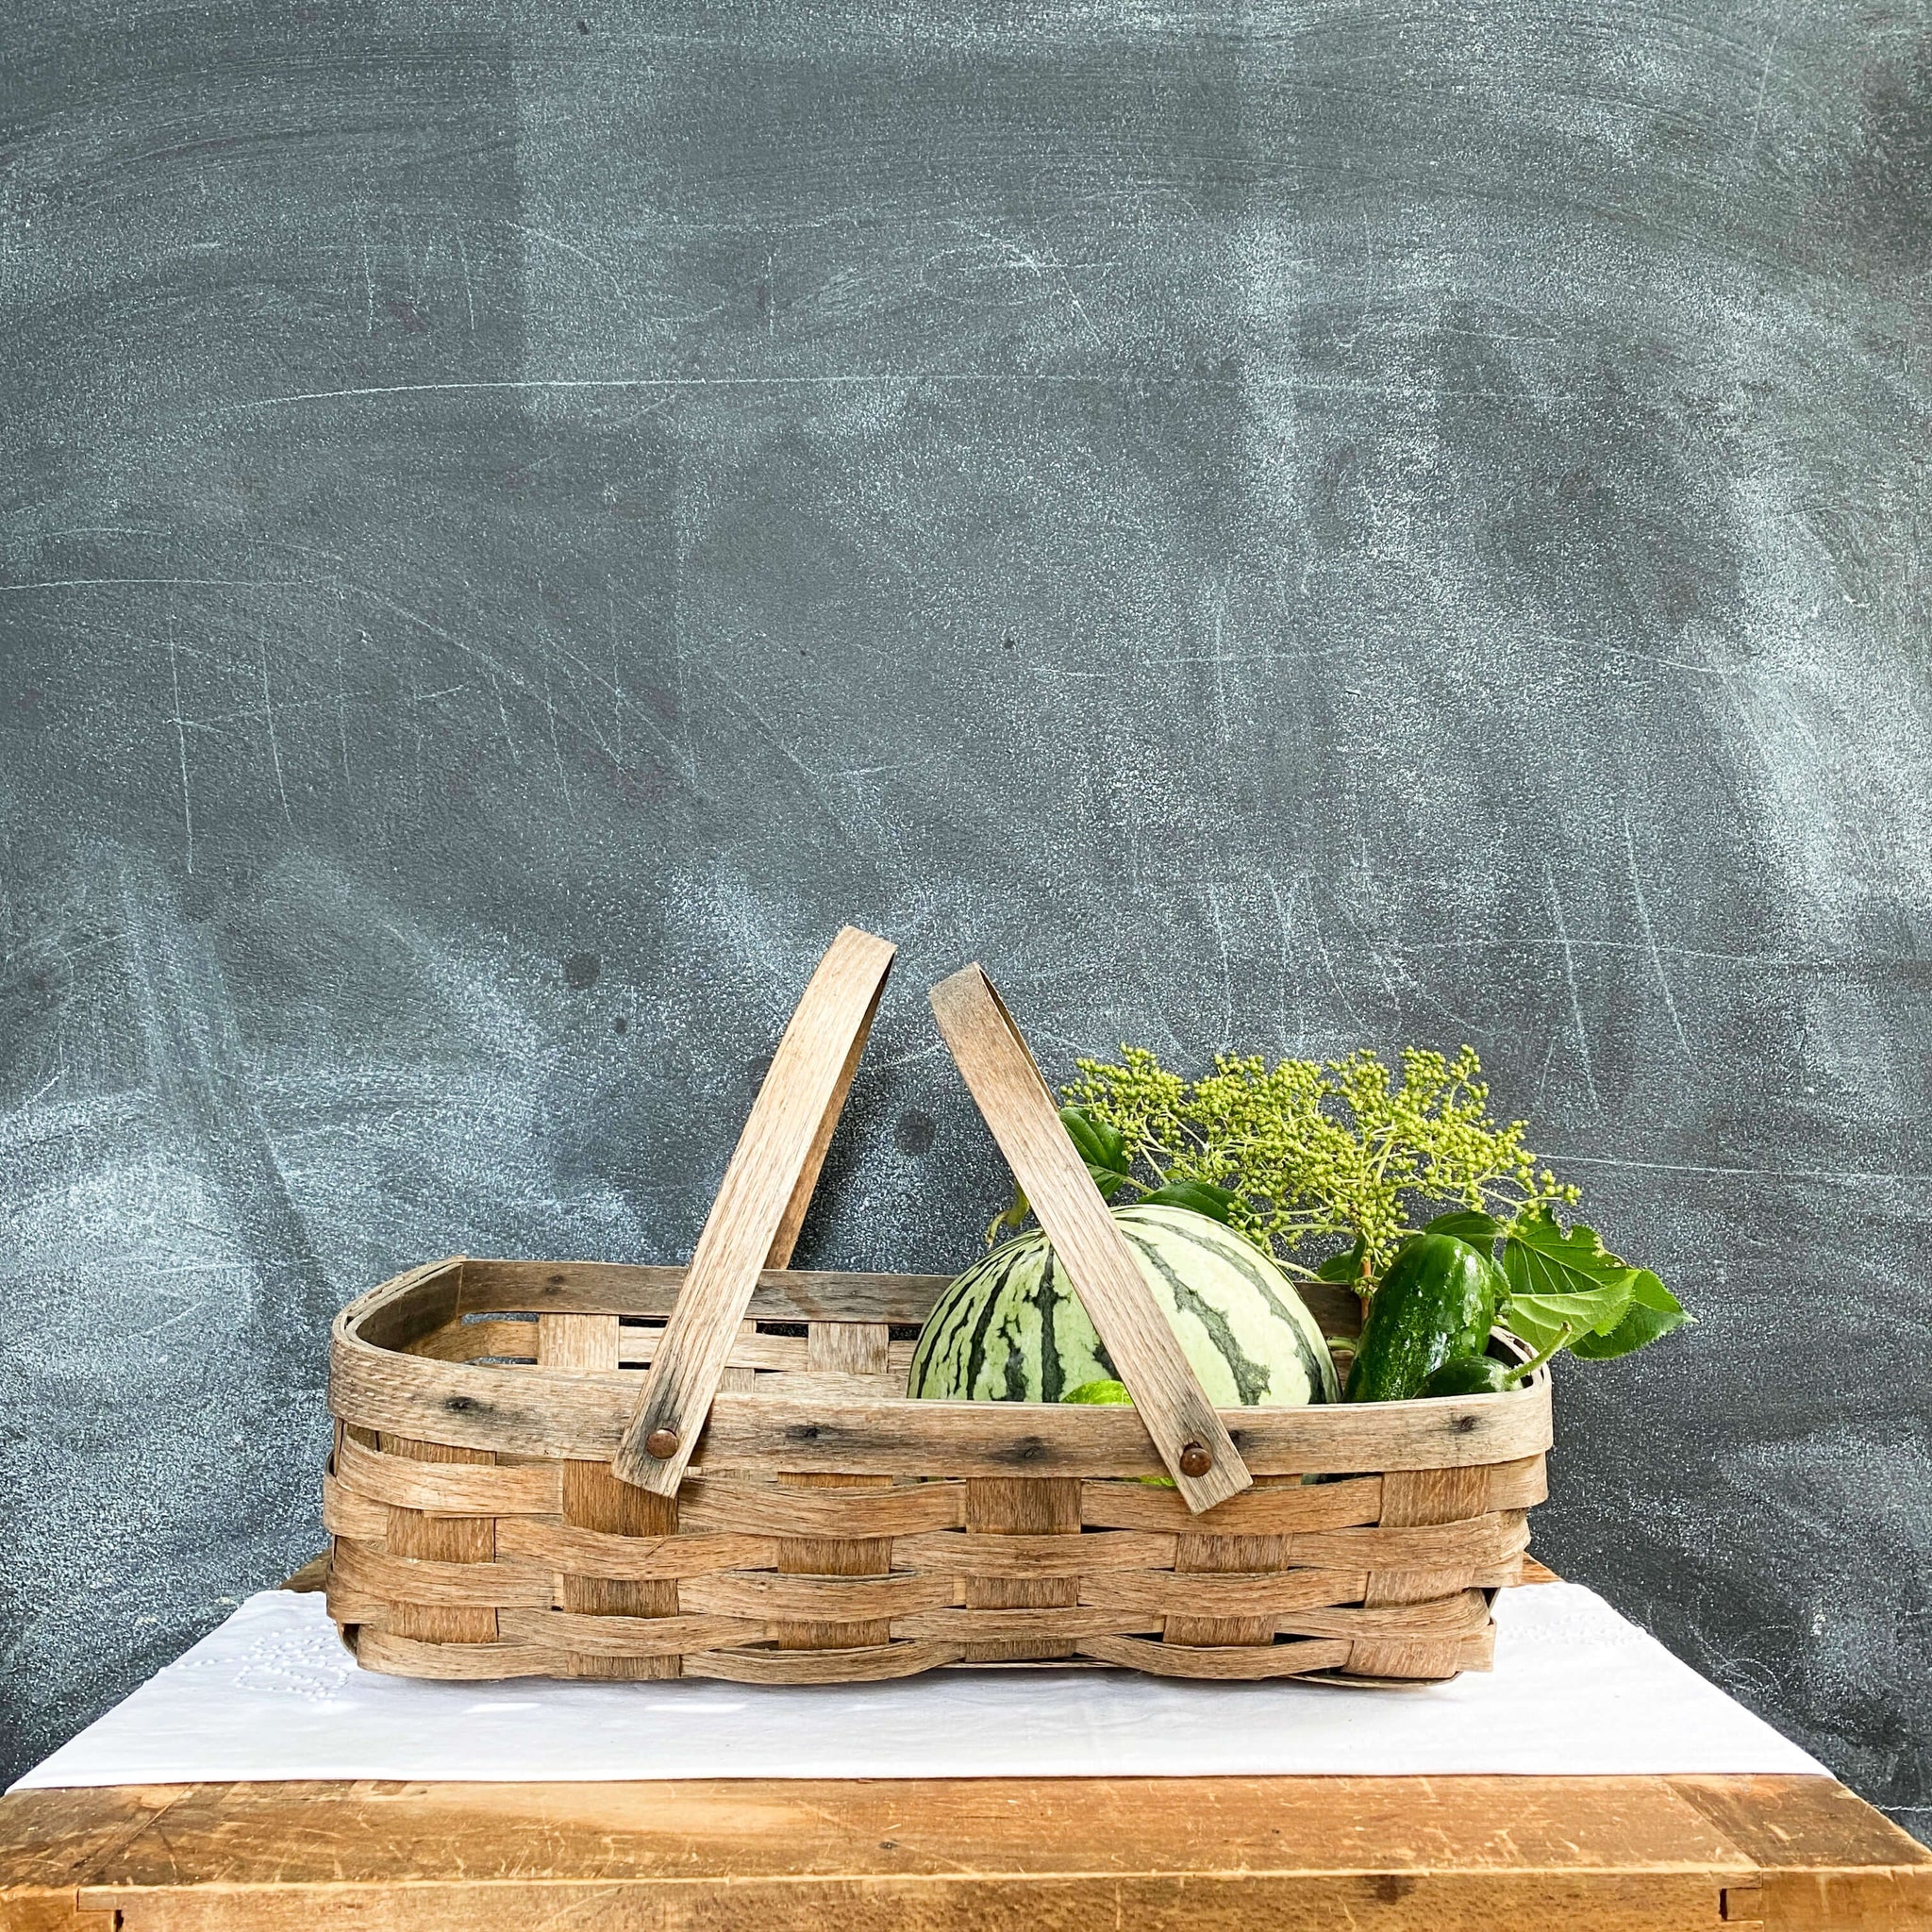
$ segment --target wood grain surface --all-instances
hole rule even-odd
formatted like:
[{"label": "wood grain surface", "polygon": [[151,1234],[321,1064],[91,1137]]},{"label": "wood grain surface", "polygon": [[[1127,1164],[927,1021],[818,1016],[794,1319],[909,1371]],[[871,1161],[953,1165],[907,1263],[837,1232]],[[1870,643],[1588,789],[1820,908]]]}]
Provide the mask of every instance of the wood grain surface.
[{"label": "wood grain surface", "polygon": [[[1166,1473],[1134,1410],[1033,1405],[789,1399],[775,1391],[752,1396],[725,1391],[713,1402],[697,1454],[705,1471],[797,1471],[921,1475],[1089,1475]],[[339,1417],[366,1428],[538,1457],[599,1459],[614,1452],[636,1402],[636,1377],[621,1370],[537,1382],[524,1370],[392,1354],[363,1341],[353,1321],[343,1320],[334,1334],[329,1400]],[[1550,1447],[1548,1384],[1541,1380],[1509,1394],[1365,1406],[1334,1405],[1292,1409],[1232,1409],[1222,1413],[1223,1424],[1253,1474],[1350,1474],[1360,1470],[1448,1467],[1520,1459]]]},{"label": "wood grain surface", "polygon": [[[895,950],[888,941],[847,925],[828,947],[782,1036],[727,1168],[642,1389],[611,1459],[614,1475],[666,1499],[675,1496],[749,1309],[761,1271],[786,1265],[858,1064]],[[655,1439],[669,1442],[661,1451],[646,1447]]]},{"label": "wood grain surface", "polygon": [[0,1929],[20,1932],[484,1932],[543,1925],[592,1932],[706,1928],[706,1932],[1028,1932],[1099,1925],[1199,1932],[1485,1932],[1564,1924],[1579,1932],[1682,1932],[1737,1923],[1822,1932],[1907,1932],[1932,1924],[1932,1856],[1828,1778],[1236,1778],[1200,1779],[638,1783],[591,1785],[266,1784],[29,1792],[0,1800]]}]

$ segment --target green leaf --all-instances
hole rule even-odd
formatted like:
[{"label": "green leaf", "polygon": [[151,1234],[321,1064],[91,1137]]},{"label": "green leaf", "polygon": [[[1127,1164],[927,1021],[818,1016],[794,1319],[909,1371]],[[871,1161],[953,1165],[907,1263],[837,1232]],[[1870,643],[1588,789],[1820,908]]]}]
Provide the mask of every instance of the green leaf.
[{"label": "green leaf", "polygon": [[1507,1229],[1503,1260],[1512,1292],[1541,1294],[1590,1294],[1619,1289],[1626,1305],[1640,1271],[1607,1251],[1593,1229],[1579,1223],[1566,1233],[1545,1208],[1518,1217]]},{"label": "green leaf", "polygon": [[1503,1226],[1486,1211],[1464,1209],[1439,1216],[1427,1224],[1423,1232],[1448,1235],[1461,1240],[1488,1254]]},{"label": "green leaf", "polygon": [[1172,1206],[1191,1210],[1227,1224],[1231,1224],[1231,1211],[1240,1197],[1229,1191],[1204,1181],[1181,1179],[1169,1181],[1143,1195],[1138,1206]]},{"label": "green leaf", "polygon": [[1585,1359],[1607,1359],[1631,1353],[1694,1320],[1654,1273],[1639,1271],[1628,1307],[1622,1321],[1607,1334],[1595,1333],[1579,1337],[1571,1352]]},{"label": "green leaf", "polygon": [[1512,1331],[1537,1347],[1545,1346],[1568,1325],[1577,1340],[1613,1333],[1628,1312],[1640,1273],[1606,1250],[1594,1230],[1579,1223],[1566,1233],[1545,1209],[1517,1217],[1506,1233],[1502,1260],[1508,1291],[1503,1314]]},{"label": "green leaf", "polygon": [[1119,1190],[1130,1182],[1131,1177],[1128,1174],[1087,1163],[1087,1171],[1104,1198],[1110,1200]]},{"label": "green leaf", "polygon": [[1619,1325],[1630,1303],[1628,1284],[1617,1284],[1604,1290],[1584,1293],[1510,1294],[1502,1317],[1512,1332],[1540,1350],[1566,1335],[1583,1340],[1593,1332],[1609,1333]]},{"label": "green leaf", "polygon": [[1060,1120],[1090,1170],[1118,1173],[1124,1181],[1130,1165],[1124,1137],[1119,1130],[1091,1119],[1081,1108],[1065,1106],[1058,1109]]},{"label": "green leaf", "polygon": [[1315,1279],[1326,1282],[1351,1284],[1360,1280],[1364,1247],[1364,1241],[1358,1237],[1352,1248],[1330,1257],[1315,1269]]}]

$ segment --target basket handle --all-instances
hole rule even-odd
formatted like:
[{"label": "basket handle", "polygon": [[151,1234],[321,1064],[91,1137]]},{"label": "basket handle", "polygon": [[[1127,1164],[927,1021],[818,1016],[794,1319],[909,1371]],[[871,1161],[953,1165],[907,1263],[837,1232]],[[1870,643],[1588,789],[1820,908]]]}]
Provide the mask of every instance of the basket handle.
[{"label": "basket handle", "polygon": [[793,1247],[895,953],[891,942],[851,926],[841,931],[817,968],[782,1037],[727,1168],[610,1469],[624,1481],[665,1497],[675,1496],[762,1270],[786,1266]]},{"label": "basket handle", "polygon": [[979,966],[973,963],[933,988],[930,996],[939,1026],[970,1091],[1117,1368],[1156,1448],[1191,1510],[1201,1511],[1252,1486],[1253,1477],[1201,1385],[1070,1138],[1032,1055],[994,987]]}]

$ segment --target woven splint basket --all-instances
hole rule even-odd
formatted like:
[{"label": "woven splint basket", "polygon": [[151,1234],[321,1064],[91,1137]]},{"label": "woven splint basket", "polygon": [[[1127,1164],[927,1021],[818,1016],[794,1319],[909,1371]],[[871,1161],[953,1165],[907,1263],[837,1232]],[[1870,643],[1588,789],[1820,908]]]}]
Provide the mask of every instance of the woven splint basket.
[{"label": "woven splint basket", "polygon": [[[329,1610],[362,1664],[388,1673],[435,1678],[707,1676],[758,1684],[892,1678],[951,1664],[1079,1661],[1204,1678],[1431,1679],[1490,1665],[1492,1591],[1518,1580],[1551,1433],[1546,1374],[1507,1393],[1378,1405],[1213,1410],[1059,1124],[1051,1097],[991,986],[972,967],[933,990],[941,1032],[1130,1391],[1135,1407],[913,1402],[903,1395],[914,1338],[947,1278],[789,1271],[789,1257],[892,957],[887,942],[848,928],[827,953],[785,1033],[688,1269],[450,1258],[398,1276],[350,1305],[332,1332]],[[1353,1330],[1355,1298],[1338,1290],[1309,1299],[1329,1334]]]}]

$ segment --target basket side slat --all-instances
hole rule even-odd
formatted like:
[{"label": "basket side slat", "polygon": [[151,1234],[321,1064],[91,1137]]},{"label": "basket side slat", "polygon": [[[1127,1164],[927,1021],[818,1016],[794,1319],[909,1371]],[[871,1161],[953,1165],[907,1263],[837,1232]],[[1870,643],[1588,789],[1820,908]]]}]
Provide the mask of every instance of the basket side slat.
[{"label": "basket side slat", "polygon": [[1140,1612],[1148,1620],[1145,1627],[1159,1630],[1162,1619],[1191,1615],[1207,1620],[1253,1620],[1265,1633],[1241,1641],[1270,1641],[1277,1620],[1292,1612],[1360,1601],[1366,1582],[1366,1572],[1301,1567],[1271,1574],[1244,1575],[1153,1571],[1099,1574],[1084,1579],[1079,1601],[1083,1607]]},{"label": "basket side slat", "polygon": [[891,1628],[895,1640],[927,1640],[963,1646],[958,1660],[966,1664],[987,1661],[982,1652],[1015,1660],[1076,1657],[1084,1638],[1141,1633],[1158,1627],[1158,1618],[1133,1609],[1056,1606],[1037,1608],[941,1608],[893,1619]]},{"label": "basket side slat", "polygon": [[897,1548],[903,1567],[976,1577],[1025,1579],[1080,1576],[1108,1570],[1172,1569],[1176,1541],[1172,1536],[1130,1531],[1074,1533],[974,1532],[932,1532],[900,1540]]},{"label": "basket side slat", "polygon": [[333,1475],[325,1474],[323,1489],[323,1524],[332,1537],[345,1537],[380,1544],[386,1543],[389,1526],[388,1507],[344,1488]]},{"label": "basket side slat", "polygon": [[376,1502],[417,1509],[433,1515],[483,1516],[555,1513],[561,1508],[560,1472],[556,1464],[502,1467],[492,1461],[477,1464],[432,1463],[367,1447],[346,1432],[337,1453],[335,1475],[344,1489]]},{"label": "basket side slat", "polygon": [[709,1535],[681,1533],[658,1537],[607,1534],[567,1524],[559,1518],[500,1518],[497,1536],[498,1553],[590,1577],[651,1581],[675,1580],[740,1569],[767,1569],[776,1566],[776,1539],[732,1533]]},{"label": "basket side slat", "polygon": [[[680,1265],[468,1257],[433,1264],[428,1273],[448,1270],[458,1296],[457,1307],[442,1318],[540,1313],[603,1313],[662,1322],[674,1308],[689,1270]],[[903,1274],[769,1268],[760,1271],[747,1312],[749,1320],[773,1322],[850,1321],[921,1325],[955,1277],[945,1274]],[[1326,1335],[1346,1339],[1360,1331],[1360,1302],[1347,1288],[1324,1283],[1297,1283],[1296,1291]],[[405,1346],[403,1341],[384,1341],[384,1346]]]},{"label": "basket side slat", "polygon": [[1548,1492],[1545,1459],[1541,1454],[1514,1461],[1492,1466],[1490,1472],[1489,1508],[1495,1511],[1526,1509],[1545,1500]]},{"label": "basket side slat", "polygon": [[[901,1401],[839,1404],[759,1392],[719,1394],[696,1458],[703,1473],[774,1476],[793,1472],[882,1474],[903,1477],[1160,1475],[1165,1473],[1131,1408]],[[330,1407],[344,1422],[402,1436],[542,1458],[601,1460],[614,1449],[635,1397],[636,1376],[623,1372],[565,1376],[532,1370],[450,1363],[377,1350],[339,1326],[331,1365]],[[1547,1381],[1542,1377],[1514,1392],[1450,1400],[1225,1411],[1224,1419],[1255,1474],[1336,1474],[1485,1465],[1533,1457],[1551,1443]]]},{"label": "basket side slat", "polygon": [[[464,1315],[558,1312],[602,1313],[662,1321],[671,1314],[689,1273],[683,1265],[471,1258],[462,1263],[460,1310]],[[836,1320],[921,1324],[951,1280],[951,1275],[894,1274],[768,1268],[760,1270],[746,1313],[751,1320],[794,1322]]]},{"label": "basket side slat", "polygon": [[1285,1634],[1343,1638],[1399,1638],[1419,1647],[1440,1640],[1457,1649],[1462,1640],[1487,1630],[1490,1621],[1489,1596],[1479,1590],[1469,1590],[1442,1598],[1421,1603],[1358,1607],[1339,1606],[1288,1612],[1274,1621],[1274,1630]]},{"label": "basket side slat", "polygon": [[1422,1571],[1454,1574],[1507,1561],[1524,1546],[1519,1521],[1500,1513],[1432,1524],[1391,1524],[1386,1514],[1381,1524],[1297,1534],[1289,1539],[1290,1562],[1379,1571]]},{"label": "basket side slat", "polygon": [[495,1641],[495,1612],[502,1607],[550,1607],[554,1586],[549,1573],[533,1565],[500,1560],[467,1562],[399,1557],[384,1547],[338,1537],[331,1557],[332,1576],[344,1587],[390,1602],[392,1613],[384,1621],[392,1633],[413,1637],[433,1611],[488,1612],[491,1621],[491,1638],[424,1640],[441,1641]]},{"label": "basket side slat", "polygon": [[1276,1536],[1293,1532],[1373,1524],[1379,1521],[1382,1507],[1381,1476],[1368,1476],[1317,1485],[1285,1484],[1279,1488],[1261,1485],[1195,1517],[1174,1492],[1132,1482],[1090,1481],[1082,1484],[1082,1517],[1089,1527],[1195,1532],[1235,1536]]},{"label": "basket side slat", "polygon": [[962,1646],[917,1640],[850,1650],[716,1650],[685,1657],[686,1676],[718,1678],[747,1684],[803,1684],[876,1681],[914,1675],[958,1661]]},{"label": "basket side slat", "polygon": [[505,1639],[569,1654],[575,1661],[574,1675],[602,1677],[631,1674],[623,1667],[648,1663],[667,1667],[661,1674],[676,1675],[684,1653],[763,1641],[769,1633],[765,1624],[752,1619],[677,1614],[636,1617],[608,1612],[580,1614],[546,1607],[506,1609],[500,1614]]},{"label": "basket side slat", "polygon": [[357,1644],[357,1658],[364,1668],[416,1678],[455,1681],[489,1681],[520,1676],[571,1677],[575,1674],[570,1654],[534,1644],[489,1643],[456,1643],[412,1641],[378,1628],[364,1628]]},{"label": "basket side slat", "polygon": [[1079,1647],[1084,1655],[1157,1675],[1237,1681],[1257,1681],[1343,1667],[1351,1646],[1345,1640],[1309,1640],[1267,1645],[1211,1648],[1173,1645],[1128,1637],[1085,1639]]},{"label": "basket side slat", "polygon": [[[758,1618],[774,1624],[830,1630],[880,1627],[875,1642],[889,1641],[891,1619],[924,1609],[949,1606],[957,1601],[955,1580],[941,1575],[904,1572],[883,1576],[740,1573],[691,1578],[682,1589],[687,1608],[709,1614]],[[782,1626],[776,1640],[789,1648],[864,1648],[870,1645],[791,1642],[787,1646]]]},{"label": "basket side slat", "polygon": [[680,1495],[680,1524],[690,1531],[743,1531],[791,1537],[844,1536],[885,1538],[958,1527],[963,1522],[964,1483],[935,1482],[899,1486],[885,1491],[818,1492],[720,1477],[691,1479]]}]

